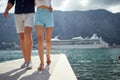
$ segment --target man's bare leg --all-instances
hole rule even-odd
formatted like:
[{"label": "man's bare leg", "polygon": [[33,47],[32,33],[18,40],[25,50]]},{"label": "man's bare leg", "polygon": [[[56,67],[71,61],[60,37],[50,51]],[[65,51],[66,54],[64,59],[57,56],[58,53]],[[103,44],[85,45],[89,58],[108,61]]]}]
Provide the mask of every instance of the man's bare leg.
[{"label": "man's bare leg", "polygon": [[23,57],[25,62],[27,62],[27,57],[26,54],[27,56],[25,47],[24,42],[25,42],[24,39],[24,33],[19,33],[20,46],[20,47],[22,51]]},{"label": "man's bare leg", "polygon": [[25,40],[24,31],[23,33],[19,33],[20,46],[24,60],[24,62],[21,66],[21,68],[23,68],[27,67],[27,55],[25,45]]},{"label": "man's bare leg", "polygon": [[33,41],[32,40],[32,33],[31,35],[32,32],[32,28],[30,27],[25,27],[24,36],[25,34],[25,45],[27,56],[27,62],[30,61],[31,61],[32,48]]},{"label": "man's bare leg", "polygon": [[32,31],[32,28],[30,27],[25,27],[24,35],[25,39],[25,44],[24,42],[25,45],[26,53],[27,55],[26,56],[27,60],[26,58],[27,62],[27,69],[31,69],[32,67],[31,59],[32,49],[32,42],[33,44],[32,39],[32,33],[31,35]]}]

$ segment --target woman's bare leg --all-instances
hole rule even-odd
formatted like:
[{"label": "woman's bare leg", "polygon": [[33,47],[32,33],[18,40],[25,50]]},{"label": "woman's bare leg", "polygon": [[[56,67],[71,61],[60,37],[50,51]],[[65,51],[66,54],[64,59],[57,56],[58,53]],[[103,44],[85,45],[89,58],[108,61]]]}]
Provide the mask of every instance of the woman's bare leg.
[{"label": "woman's bare leg", "polygon": [[48,66],[51,62],[50,56],[51,50],[51,43],[52,31],[54,29],[50,28],[46,28],[46,48],[47,54],[46,52],[47,62]]},{"label": "woman's bare leg", "polygon": [[44,42],[44,30],[43,26],[41,26],[37,25],[36,28],[36,32],[38,40],[38,50],[40,61],[41,63],[39,64],[44,65],[44,44],[43,46]]}]

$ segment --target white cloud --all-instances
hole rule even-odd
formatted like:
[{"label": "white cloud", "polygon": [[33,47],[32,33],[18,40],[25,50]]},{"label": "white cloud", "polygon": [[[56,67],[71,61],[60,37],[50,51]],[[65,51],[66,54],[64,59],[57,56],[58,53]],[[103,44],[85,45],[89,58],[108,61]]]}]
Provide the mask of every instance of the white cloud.
[{"label": "white cloud", "polygon": [[[120,12],[120,0],[52,0],[52,3],[54,10],[61,10],[65,11],[78,10],[82,11],[87,10],[101,9],[105,9],[110,11],[114,13],[119,12]],[[0,0],[0,13],[3,13],[6,7],[7,1],[9,0]],[[10,9],[10,12],[14,12],[14,8],[13,7],[11,11]]]},{"label": "white cloud", "polygon": [[64,0],[62,3],[61,8],[60,6],[60,10],[67,11],[76,10],[80,10],[81,4],[80,6],[80,1],[78,0],[73,1],[71,0]]},{"label": "white cloud", "polygon": [[84,7],[87,6],[88,6],[88,5],[90,1],[91,0],[79,0],[80,5]]},{"label": "white cloud", "polygon": [[76,10],[82,10],[80,11],[88,10],[101,9],[105,9],[110,11],[114,13],[116,12],[120,12],[120,6],[119,8],[120,2],[120,0],[58,0],[58,4],[57,2],[56,4],[57,0],[52,0],[53,2],[53,6],[56,11],[56,9],[59,10],[67,11]]},{"label": "white cloud", "polygon": [[117,6],[112,6],[107,9],[108,10],[114,12],[112,13],[120,12],[120,5],[115,5]]}]

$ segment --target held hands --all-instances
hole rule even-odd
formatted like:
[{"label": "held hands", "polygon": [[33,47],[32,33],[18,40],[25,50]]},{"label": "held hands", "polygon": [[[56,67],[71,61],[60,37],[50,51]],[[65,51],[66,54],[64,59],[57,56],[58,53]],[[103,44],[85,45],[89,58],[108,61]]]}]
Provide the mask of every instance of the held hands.
[{"label": "held hands", "polygon": [[53,10],[53,9],[54,8],[50,7],[48,8],[51,13]]}]

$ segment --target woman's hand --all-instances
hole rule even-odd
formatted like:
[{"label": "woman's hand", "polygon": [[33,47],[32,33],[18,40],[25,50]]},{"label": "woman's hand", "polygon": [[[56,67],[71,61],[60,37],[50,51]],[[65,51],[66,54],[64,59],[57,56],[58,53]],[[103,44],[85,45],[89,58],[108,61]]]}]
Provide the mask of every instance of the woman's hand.
[{"label": "woman's hand", "polygon": [[53,10],[53,9],[54,8],[50,7],[48,8],[51,13]]}]

